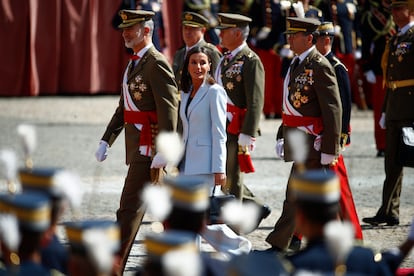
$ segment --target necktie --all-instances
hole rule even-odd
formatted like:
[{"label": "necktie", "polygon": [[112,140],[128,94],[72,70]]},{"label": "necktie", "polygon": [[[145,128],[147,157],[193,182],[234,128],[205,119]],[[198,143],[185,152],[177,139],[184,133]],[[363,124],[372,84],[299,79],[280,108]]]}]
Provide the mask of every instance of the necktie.
[{"label": "necktie", "polygon": [[129,66],[128,69],[128,75],[131,74],[131,73],[135,67],[136,64],[138,59],[141,58],[137,55],[134,55],[130,56],[130,61],[131,61]]},{"label": "necktie", "polygon": [[300,62],[299,56],[298,58],[297,56],[291,66],[291,73],[296,69]]}]

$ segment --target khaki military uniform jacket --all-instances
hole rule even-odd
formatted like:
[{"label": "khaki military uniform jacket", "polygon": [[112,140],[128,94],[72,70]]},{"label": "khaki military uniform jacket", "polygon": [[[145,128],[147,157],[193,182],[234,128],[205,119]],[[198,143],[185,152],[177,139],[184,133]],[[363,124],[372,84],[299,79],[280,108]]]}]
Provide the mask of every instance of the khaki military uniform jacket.
[{"label": "khaki military uniform jacket", "polygon": [[414,27],[411,27],[406,33],[400,36],[393,36],[389,42],[389,52],[386,67],[386,97],[385,97],[383,110],[386,114],[386,119],[393,121],[414,121],[414,38]]},{"label": "khaki military uniform jacket", "polygon": [[[313,159],[319,159],[321,151],[326,154],[337,155],[339,151],[339,145],[341,130],[342,111],[340,95],[336,77],[334,70],[327,59],[320,54],[315,47],[308,55],[290,74],[290,78],[287,89],[287,95],[285,90],[284,95],[283,112],[286,114],[296,114],[308,117],[316,117],[321,119],[323,130],[319,133],[313,133],[307,130],[306,140],[308,150],[308,158]],[[285,161],[292,161],[292,147],[298,146],[290,143],[289,139],[285,139],[284,147]],[[282,129],[279,129],[278,138],[287,137],[287,133],[297,127],[289,127],[282,121]],[[316,151],[314,147],[314,143],[316,135],[322,135],[322,139],[320,151]]]},{"label": "khaki military uniform jacket", "polygon": [[[128,90],[135,105],[140,111],[156,111],[158,120],[158,131],[174,131],[177,125],[178,109],[178,92],[177,87],[171,67],[165,57],[152,46],[143,56],[133,70],[127,77]],[[102,138],[111,145],[117,137],[124,127],[125,129],[126,157],[126,163],[142,161],[148,161],[149,157],[142,155],[139,150],[139,144],[141,131],[133,124],[128,124],[124,122],[124,98],[122,92],[119,104]]]},{"label": "khaki military uniform jacket", "polygon": [[246,45],[229,62],[228,64],[221,67],[221,82],[227,93],[228,98],[235,106],[243,109],[247,109],[244,119],[241,126],[241,133],[255,137],[258,135],[260,117],[263,109],[264,99],[264,70],[263,65],[256,53],[255,53]]}]

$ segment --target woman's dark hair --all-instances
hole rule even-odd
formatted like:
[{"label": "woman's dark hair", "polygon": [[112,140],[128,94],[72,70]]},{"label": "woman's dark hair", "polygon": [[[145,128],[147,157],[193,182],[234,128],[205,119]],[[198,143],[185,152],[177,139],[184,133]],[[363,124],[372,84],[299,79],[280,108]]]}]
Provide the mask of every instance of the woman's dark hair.
[{"label": "woman's dark hair", "polygon": [[[204,53],[208,58],[208,62],[212,65],[211,58],[211,50],[205,47],[204,47],[197,46],[189,50],[185,59],[182,72],[181,79],[181,89],[182,89],[184,93],[189,93],[192,85],[192,82],[191,77],[188,71],[188,68],[189,60],[192,54],[199,53]],[[214,78],[209,74],[207,77],[209,79],[207,79],[210,84],[214,84],[215,82]],[[214,72],[214,68],[210,65],[210,71]]]}]

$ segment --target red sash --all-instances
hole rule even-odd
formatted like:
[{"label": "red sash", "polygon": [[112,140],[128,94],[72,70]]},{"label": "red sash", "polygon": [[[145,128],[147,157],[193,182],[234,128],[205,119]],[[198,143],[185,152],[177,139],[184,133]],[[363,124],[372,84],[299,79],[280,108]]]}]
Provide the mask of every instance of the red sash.
[{"label": "red sash", "polygon": [[290,115],[283,113],[282,116],[283,125],[290,127],[305,127],[311,125],[313,126],[313,129],[314,133],[319,134],[322,132],[323,128],[323,122],[321,118],[321,117],[300,116]]},{"label": "red sash", "polygon": [[[158,121],[157,119],[157,115],[155,111],[130,111],[124,110],[124,122],[131,124],[142,124],[139,146],[147,146],[152,147],[154,142],[153,139],[153,129],[155,128]],[[154,137],[155,135],[157,133],[154,133]]]},{"label": "red sash", "polygon": [[227,127],[227,131],[232,134],[237,135],[240,133],[245,114],[247,110],[246,108],[240,108],[234,105],[228,104],[227,105],[227,112],[230,112],[232,115],[232,119],[228,125]]}]

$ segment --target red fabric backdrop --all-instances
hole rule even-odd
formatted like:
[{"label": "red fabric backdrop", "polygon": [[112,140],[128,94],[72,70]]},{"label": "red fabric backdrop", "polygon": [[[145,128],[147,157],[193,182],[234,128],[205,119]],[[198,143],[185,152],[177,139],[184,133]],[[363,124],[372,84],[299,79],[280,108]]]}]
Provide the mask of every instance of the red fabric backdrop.
[{"label": "red fabric backdrop", "polygon": [[[18,0],[0,0],[0,53],[1,57],[0,68],[0,96],[35,96],[39,95],[76,94],[119,93],[122,73],[128,57],[125,50],[121,33],[112,26],[112,19],[121,2],[112,0]],[[165,52],[169,61],[177,48],[181,46],[180,17],[175,15],[181,14],[181,1],[164,1],[163,10],[165,41],[167,45]]]}]

